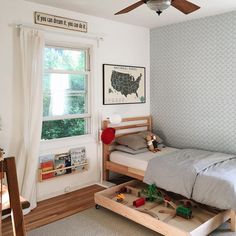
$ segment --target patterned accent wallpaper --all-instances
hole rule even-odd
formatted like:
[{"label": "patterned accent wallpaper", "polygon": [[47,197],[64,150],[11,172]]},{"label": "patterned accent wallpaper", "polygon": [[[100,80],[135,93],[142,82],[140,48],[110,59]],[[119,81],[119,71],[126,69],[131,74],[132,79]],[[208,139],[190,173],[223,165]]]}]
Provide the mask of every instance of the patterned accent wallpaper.
[{"label": "patterned accent wallpaper", "polygon": [[236,154],[236,12],[232,12],[226,14],[214,16],[153,29],[151,31],[151,80],[150,84],[151,90],[151,113],[153,117],[154,131],[160,134],[164,139],[168,145],[181,148],[194,148],[210,150]]}]

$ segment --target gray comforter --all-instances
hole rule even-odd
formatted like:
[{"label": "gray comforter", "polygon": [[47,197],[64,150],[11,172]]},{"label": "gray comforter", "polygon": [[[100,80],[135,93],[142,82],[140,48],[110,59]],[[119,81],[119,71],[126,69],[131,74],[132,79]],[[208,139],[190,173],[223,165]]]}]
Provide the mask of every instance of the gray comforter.
[{"label": "gray comforter", "polygon": [[144,182],[150,184],[154,183],[159,187],[182,195],[188,198],[204,204],[222,209],[232,209],[236,210],[236,156],[227,154],[211,152],[201,150],[187,149],[183,149],[152,159],[149,161],[147,169],[145,173]]}]

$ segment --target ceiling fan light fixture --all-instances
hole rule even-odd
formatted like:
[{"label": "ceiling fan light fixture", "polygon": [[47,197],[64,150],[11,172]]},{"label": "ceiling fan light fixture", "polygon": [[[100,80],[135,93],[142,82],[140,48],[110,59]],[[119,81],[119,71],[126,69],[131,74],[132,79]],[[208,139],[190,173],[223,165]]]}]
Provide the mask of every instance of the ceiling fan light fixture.
[{"label": "ceiling fan light fixture", "polygon": [[156,12],[160,15],[162,11],[167,9],[171,4],[171,0],[148,0],[146,4],[147,4],[147,5],[150,9],[155,11]]}]

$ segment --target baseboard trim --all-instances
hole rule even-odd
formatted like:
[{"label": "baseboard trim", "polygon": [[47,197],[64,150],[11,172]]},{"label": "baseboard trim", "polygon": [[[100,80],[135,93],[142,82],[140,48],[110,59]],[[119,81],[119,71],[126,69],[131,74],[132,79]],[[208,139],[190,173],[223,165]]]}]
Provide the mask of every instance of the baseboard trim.
[{"label": "baseboard trim", "polygon": [[43,195],[37,198],[37,202],[43,201],[48,199],[62,195],[66,193],[72,192],[77,190],[81,189],[94,185],[99,185],[98,182],[94,181],[87,183],[86,185],[78,186],[70,188],[70,190],[66,192],[65,191],[64,189],[59,191],[53,192],[49,194]]}]

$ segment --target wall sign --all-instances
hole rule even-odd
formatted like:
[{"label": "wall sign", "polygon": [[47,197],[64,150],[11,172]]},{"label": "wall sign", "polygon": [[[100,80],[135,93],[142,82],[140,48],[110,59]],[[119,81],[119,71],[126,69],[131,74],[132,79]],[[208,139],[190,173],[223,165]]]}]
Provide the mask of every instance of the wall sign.
[{"label": "wall sign", "polygon": [[87,33],[87,22],[80,21],[72,19],[61,17],[39,12],[35,12],[34,17],[35,15],[35,24],[45,25],[47,26],[61,28],[76,31],[83,32]]}]

